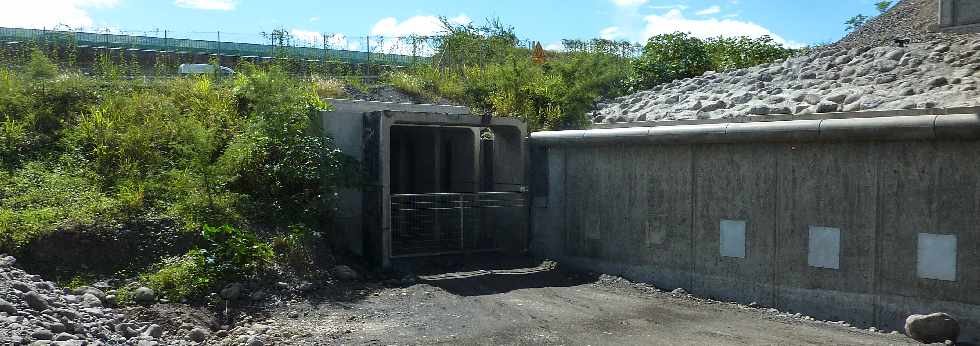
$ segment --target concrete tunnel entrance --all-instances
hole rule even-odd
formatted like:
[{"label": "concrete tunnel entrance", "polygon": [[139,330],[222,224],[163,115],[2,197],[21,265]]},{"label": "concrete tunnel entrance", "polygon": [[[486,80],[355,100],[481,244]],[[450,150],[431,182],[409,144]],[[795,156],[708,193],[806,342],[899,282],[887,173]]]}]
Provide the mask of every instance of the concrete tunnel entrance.
[{"label": "concrete tunnel entrance", "polygon": [[467,108],[459,107],[334,100],[335,111],[324,114],[324,129],[345,153],[349,153],[364,164],[368,183],[361,188],[341,192],[336,226],[347,249],[387,267],[393,259],[484,252],[524,253],[527,249],[528,211],[526,200],[525,165],[526,134],[524,125],[515,119],[471,116]]}]

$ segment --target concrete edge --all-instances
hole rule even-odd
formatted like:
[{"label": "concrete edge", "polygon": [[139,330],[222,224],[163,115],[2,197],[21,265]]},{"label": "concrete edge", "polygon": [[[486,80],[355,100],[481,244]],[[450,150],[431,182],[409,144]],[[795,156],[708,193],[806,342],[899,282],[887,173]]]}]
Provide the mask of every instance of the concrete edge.
[{"label": "concrete edge", "polygon": [[326,98],[323,100],[334,106],[337,111],[347,111],[363,113],[375,111],[381,111],[385,110],[413,112],[438,113],[466,115],[471,114],[470,108],[465,106],[426,104],[404,103],[347,99]]},{"label": "concrete edge", "polygon": [[980,114],[980,106],[975,107],[962,107],[921,109],[874,111],[846,112],[822,113],[802,115],[781,115],[749,116],[736,118],[718,119],[678,120],[631,122],[604,124],[592,124],[590,129],[608,129],[638,127],[651,127],[729,123],[746,123],[803,120],[841,119],[858,118],[892,117],[897,116],[939,115],[962,114]]},{"label": "concrete edge", "polygon": [[531,133],[530,142],[535,145],[553,146],[583,144],[593,145],[635,143],[673,144],[708,143],[768,142],[801,142],[855,140],[922,140],[947,138],[954,139],[980,139],[980,114],[953,114],[949,115],[920,115],[810,120],[797,120],[762,122],[664,126],[564,131],[548,131]]}]

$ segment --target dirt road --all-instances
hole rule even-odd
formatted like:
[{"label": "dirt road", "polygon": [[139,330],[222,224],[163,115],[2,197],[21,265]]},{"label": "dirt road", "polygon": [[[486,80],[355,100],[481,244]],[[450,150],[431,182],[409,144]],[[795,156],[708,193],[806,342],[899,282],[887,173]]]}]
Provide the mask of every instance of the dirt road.
[{"label": "dirt road", "polygon": [[308,301],[288,308],[293,317],[275,316],[276,324],[296,334],[294,341],[312,344],[378,345],[407,344],[495,345],[899,345],[915,344],[905,336],[884,334],[802,319],[773,311],[699,299],[657,290],[648,286],[630,283],[622,279],[565,273],[546,264],[541,266],[513,265],[472,267],[446,274],[434,269],[429,275],[421,274],[419,282],[405,287],[378,289],[357,302],[311,305]]}]

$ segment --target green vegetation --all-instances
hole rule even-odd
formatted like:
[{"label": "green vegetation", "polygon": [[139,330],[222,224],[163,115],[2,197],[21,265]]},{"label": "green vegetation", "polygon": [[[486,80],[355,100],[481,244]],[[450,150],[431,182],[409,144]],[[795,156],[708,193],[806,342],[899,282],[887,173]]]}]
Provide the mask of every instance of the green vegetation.
[{"label": "green vegetation", "polygon": [[[317,245],[330,240],[331,201],[337,188],[359,184],[359,166],[333,146],[318,128],[320,111],[330,107],[322,99],[344,97],[349,89],[363,92],[371,87],[362,79],[319,71],[286,56],[263,66],[241,61],[234,76],[171,77],[178,59],[157,55],[155,62],[124,52],[96,52],[94,63],[80,68],[72,46],[24,45],[0,50],[0,251],[18,255],[32,244],[69,231],[110,236],[129,228],[153,232],[167,224],[177,225],[191,244],[161,255],[152,267],[120,269],[171,299],[200,298],[230,281],[256,278],[271,267],[302,275],[312,274]],[[482,26],[445,23],[447,34],[438,38],[431,58],[409,69],[386,71],[382,81],[419,98],[464,103],[479,113],[521,117],[531,130],[582,128],[596,104],[677,79],[697,76],[708,70],[723,71],[776,61],[794,53],[765,37],[700,39],[682,33],[654,36],[644,46],[608,40],[563,40],[564,49],[544,52],[517,38],[513,29],[494,21]],[[75,286],[94,279],[82,271],[62,277]],[[285,46],[290,38],[280,31],[273,41]],[[120,289],[120,301],[126,301],[126,289]]]},{"label": "green vegetation", "polygon": [[205,247],[193,249],[184,255],[164,260],[158,269],[142,276],[142,280],[157,292],[169,299],[178,300],[184,298],[201,298],[204,293],[213,292],[223,283],[246,279],[255,274],[271,262],[275,256],[271,244],[259,240],[254,233],[228,226],[214,227],[203,225],[202,235],[206,241]]},{"label": "green vegetation", "polygon": [[[29,61],[0,66],[0,252],[19,253],[28,245],[64,230],[81,229],[91,232],[112,232],[143,221],[170,220],[182,227],[191,238],[200,239],[189,253],[163,261],[141,278],[171,298],[198,297],[224,282],[254,276],[280,256],[273,251],[273,239],[291,239],[298,228],[312,237],[329,237],[330,202],[336,187],[358,182],[358,167],[318,131],[319,112],[330,107],[320,99],[344,89],[329,81],[310,82],[290,77],[280,66],[241,65],[235,77],[218,79],[213,76],[147,81],[120,78],[117,65],[108,64],[97,77],[86,77],[67,68],[63,71],[39,49],[32,49]],[[311,252],[282,246],[312,246],[313,241],[278,242],[282,257]]]},{"label": "green vegetation", "polygon": [[443,21],[447,35],[440,39],[431,64],[417,66],[409,70],[392,72],[386,75],[385,81],[410,95],[429,100],[447,100],[468,105],[477,112],[501,116],[517,116],[526,122],[531,130],[581,128],[588,122],[587,114],[595,108],[595,104],[681,78],[697,76],[709,70],[724,71],[767,63],[791,56],[795,52],[768,38],[716,38],[704,40],[680,32],[652,37],[642,49],[630,43],[596,39],[588,41],[564,40],[562,50],[547,52],[543,62],[535,63],[534,52],[517,39],[513,29],[493,20],[485,26],[458,25]]}]

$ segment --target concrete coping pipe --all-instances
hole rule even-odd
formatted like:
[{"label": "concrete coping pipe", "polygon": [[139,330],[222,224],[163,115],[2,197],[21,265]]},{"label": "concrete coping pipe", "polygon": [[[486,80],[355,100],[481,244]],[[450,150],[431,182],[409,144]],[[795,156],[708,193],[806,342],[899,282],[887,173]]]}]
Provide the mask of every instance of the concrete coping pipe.
[{"label": "concrete coping pipe", "polygon": [[530,137],[532,145],[555,146],[583,144],[590,145],[640,143],[663,144],[719,143],[761,142],[867,141],[874,140],[980,139],[980,114],[953,114],[949,115],[923,115],[880,117],[842,118],[731,123],[642,127],[563,131],[533,132]]}]

